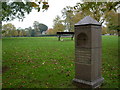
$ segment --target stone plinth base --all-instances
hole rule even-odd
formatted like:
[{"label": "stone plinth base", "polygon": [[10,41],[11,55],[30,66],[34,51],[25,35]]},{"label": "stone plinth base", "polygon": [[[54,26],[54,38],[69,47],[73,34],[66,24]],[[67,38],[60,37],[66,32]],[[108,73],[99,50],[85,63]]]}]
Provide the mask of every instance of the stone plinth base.
[{"label": "stone plinth base", "polygon": [[78,79],[73,79],[73,84],[80,88],[97,88],[101,85],[104,80],[104,78],[100,77],[102,78],[96,79],[98,80],[92,81],[92,82]]}]

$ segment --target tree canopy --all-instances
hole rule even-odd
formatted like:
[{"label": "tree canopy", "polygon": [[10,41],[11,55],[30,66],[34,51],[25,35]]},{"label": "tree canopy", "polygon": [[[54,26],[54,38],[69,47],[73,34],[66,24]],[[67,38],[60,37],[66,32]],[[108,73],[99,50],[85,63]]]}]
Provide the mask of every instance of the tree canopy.
[{"label": "tree canopy", "polygon": [[11,36],[15,34],[16,27],[12,24],[10,23],[6,24],[5,23],[2,27],[2,34],[5,34],[2,36]]},{"label": "tree canopy", "polygon": [[111,30],[120,30],[120,24],[118,19],[120,18],[120,13],[112,12],[108,13],[110,14],[109,18],[107,18],[108,24],[108,28]]},{"label": "tree canopy", "polygon": [[41,34],[42,32],[47,30],[49,28],[44,24],[40,23],[39,25],[40,29]]},{"label": "tree canopy", "polygon": [[63,24],[62,25],[62,21],[60,17],[60,16],[57,15],[53,21],[54,25],[53,26],[53,31],[55,35],[56,33],[56,32],[60,31],[64,31],[65,28]]},{"label": "tree canopy", "polygon": [[74,13],[72,9],[72,7],[68,6],[64,8],[63,8],[62,12],[62,16],[64,20],[63,21],[66,27],[65,29],[69,31],[72,31],[74,27],[73,23],[74,23],[73,19],[74,15]]},{"label": "tree canopy", "polygon": [[37,22],[39,21],[34,21],[33,25],[34,29],[36,32],[40,32],[42,35],[42,32],[47,30],[49,28],[44,24]]},{"label": "tree canopy", "polygon": [[[80,20],[86,16],[90,16],[97,20],[99,22],[103,25],[105,26],[105,25],[108,27],[104,27],[103,33],[105,34],[109,32],[108,29],[112,28],[111,29],[111,30],[114,29],[114,30],[119,28],[120,27],[115,25],[119,23],[114,20],[118,20],[117,17],[118,13],[117,12],[118,8],[120,8],[120,5],[119,4],[120,2],[82,2],[84,3],[78,3],[74,6],[73,7],[69,6],[67,6],[64,8],[63,9],[61,12],[62,14],[62,18],[61,18],[57,16],[54,20],[53,30],[51,29],[48,31],[50,32],[54,33],[52,32],[62,31],[66,29],[68,31],[74,31],[74,24],[78,22]],[[113,15],[112,13],[113,11]],[[60,25],[61,23],[61,27]]]},{"label": "tree canopy", "polygon": [[6,2],[2,2],[2,11],[1,9],[2,13],[2,16],[0,17],[2,20],[3,21],[10,21],[15,19],[16,18],[20,19],[18,20],[23,20],[25,17],[26,12],[28,14],[33,10],[31,9],[36,9],[39,13],[40,9],[47,10],[49,6],[47,1],[46,0],[42,1],[44,0],[35,0],[39,2],[30,2],[23,0],[25,2],[14,2],[16,0],[13,0],[13,2],[9,2],[10,1]]},{"label": "tree canopy", "polygon": [[106,17],[109,12],[111,11],[115,11],[116,12],[120,6],[120,4],[119,6],[120,1],[118,2],[85,2],[81,4],[82,3],[77,3],[77,5],[73,7],[75,11],[82,13],[85,17],[86,16],[90,15],[91,16],[102,24],[103,24],[107,17]]}]

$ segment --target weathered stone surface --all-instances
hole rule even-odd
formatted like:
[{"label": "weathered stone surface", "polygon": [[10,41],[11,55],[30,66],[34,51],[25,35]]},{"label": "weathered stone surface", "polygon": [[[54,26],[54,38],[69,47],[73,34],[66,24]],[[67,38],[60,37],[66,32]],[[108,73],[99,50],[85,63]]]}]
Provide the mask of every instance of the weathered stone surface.
[{"label": "weathered stone surface", "polygon": [[104,79],[102,78],[101,73],[101,53],[102,55],[101,48],[101,28],[100,23],[95,20],[92,18],[88,16],[87,16],[76,24],[75,25],[75,79],[74,77],[73,81],[77,86],[84,87],[96,88],[96,87],[100,86]]},{"label": "weathered stone surface", "polygon": [[91,49],[81,48],[75,50],[76,62],[84,64],[91,64]]},{"label": "weathered stone surface", "polygon": [[89,64],[82,64],[77,62],[76,64],[75,62],[75,70],[76,70],[75,74],[75,78],[78,79],[84,80],[87,81],[91,81],[91,65]]},{"label": "weathered stone surface", "polygon": [[98,25],[102,25],[97,21],[92,18],[93,17],[87,16],[86,17],[82,19],[82,20],[75,24],[76,25],[91,25],[89,24]]},{"label": "weathered stone surface", "polygon": [[80,88],[96,88],[101,87],[99,86],[103,83],[104,79],[102,76],[101,78],[99,78],[93,81],[92,82],[78,79],[74,78],[76,79],[73,79],[73,84],[74,84]]}]

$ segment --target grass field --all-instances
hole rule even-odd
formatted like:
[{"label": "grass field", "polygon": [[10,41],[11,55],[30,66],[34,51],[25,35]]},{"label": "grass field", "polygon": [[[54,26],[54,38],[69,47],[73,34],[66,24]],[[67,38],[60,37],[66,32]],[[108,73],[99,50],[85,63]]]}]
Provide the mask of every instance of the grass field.
[{"label": "grass field", "polygon": [[[3,88],[77,88],[72,84],[72,80],[74,77],[75,72],[74,67],[74,41],[71,41],[70,38],[64,38],[63,37],[64,41],[57,41],[57,37],[33,37],[29,38],[25,37],[20,37],[22,38],[3,38],[2,43],[2,53],[3,73],[2,82]],[[116,36],[103,36],[102,39],[102,75],[105,79],[105,81],[101,87],[102,88],[118,88],[119,83],[118,78],[120,75],[118,72],[120,69],[118,66],[118,37]]]}]

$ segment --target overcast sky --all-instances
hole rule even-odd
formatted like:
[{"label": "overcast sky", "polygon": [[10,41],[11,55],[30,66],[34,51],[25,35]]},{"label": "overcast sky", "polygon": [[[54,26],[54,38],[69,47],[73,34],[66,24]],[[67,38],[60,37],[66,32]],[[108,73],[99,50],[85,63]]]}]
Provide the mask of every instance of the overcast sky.
[{"label": "overcast sky", "polygon": [[[33,22],[35,21],[39,21],[37,22],[42,23],[48,26],[48,28],[52,28],[53,24],[53,19],[57,16],[55,15],[60,15],[61,17],[61,11],[64,7],[69,6],[75,6],[77,2],[80,2],[80,0],[48,0],[48,2],[50,6],[47,11],[44,12],[40,11],[42,12],[38,12],[34,10],[28,15],[26,15],[26,19],[25,17],[23,21],[19,21],[18,19],[16,20],[10,21],[12,22],[8,22],[7,23],[11,23],[14,24],[16,28],[20,27],[24,28],[28,28],[29,26],[33,26]],[[6,23],[6,22],[1,23],[4,24]]]}]

